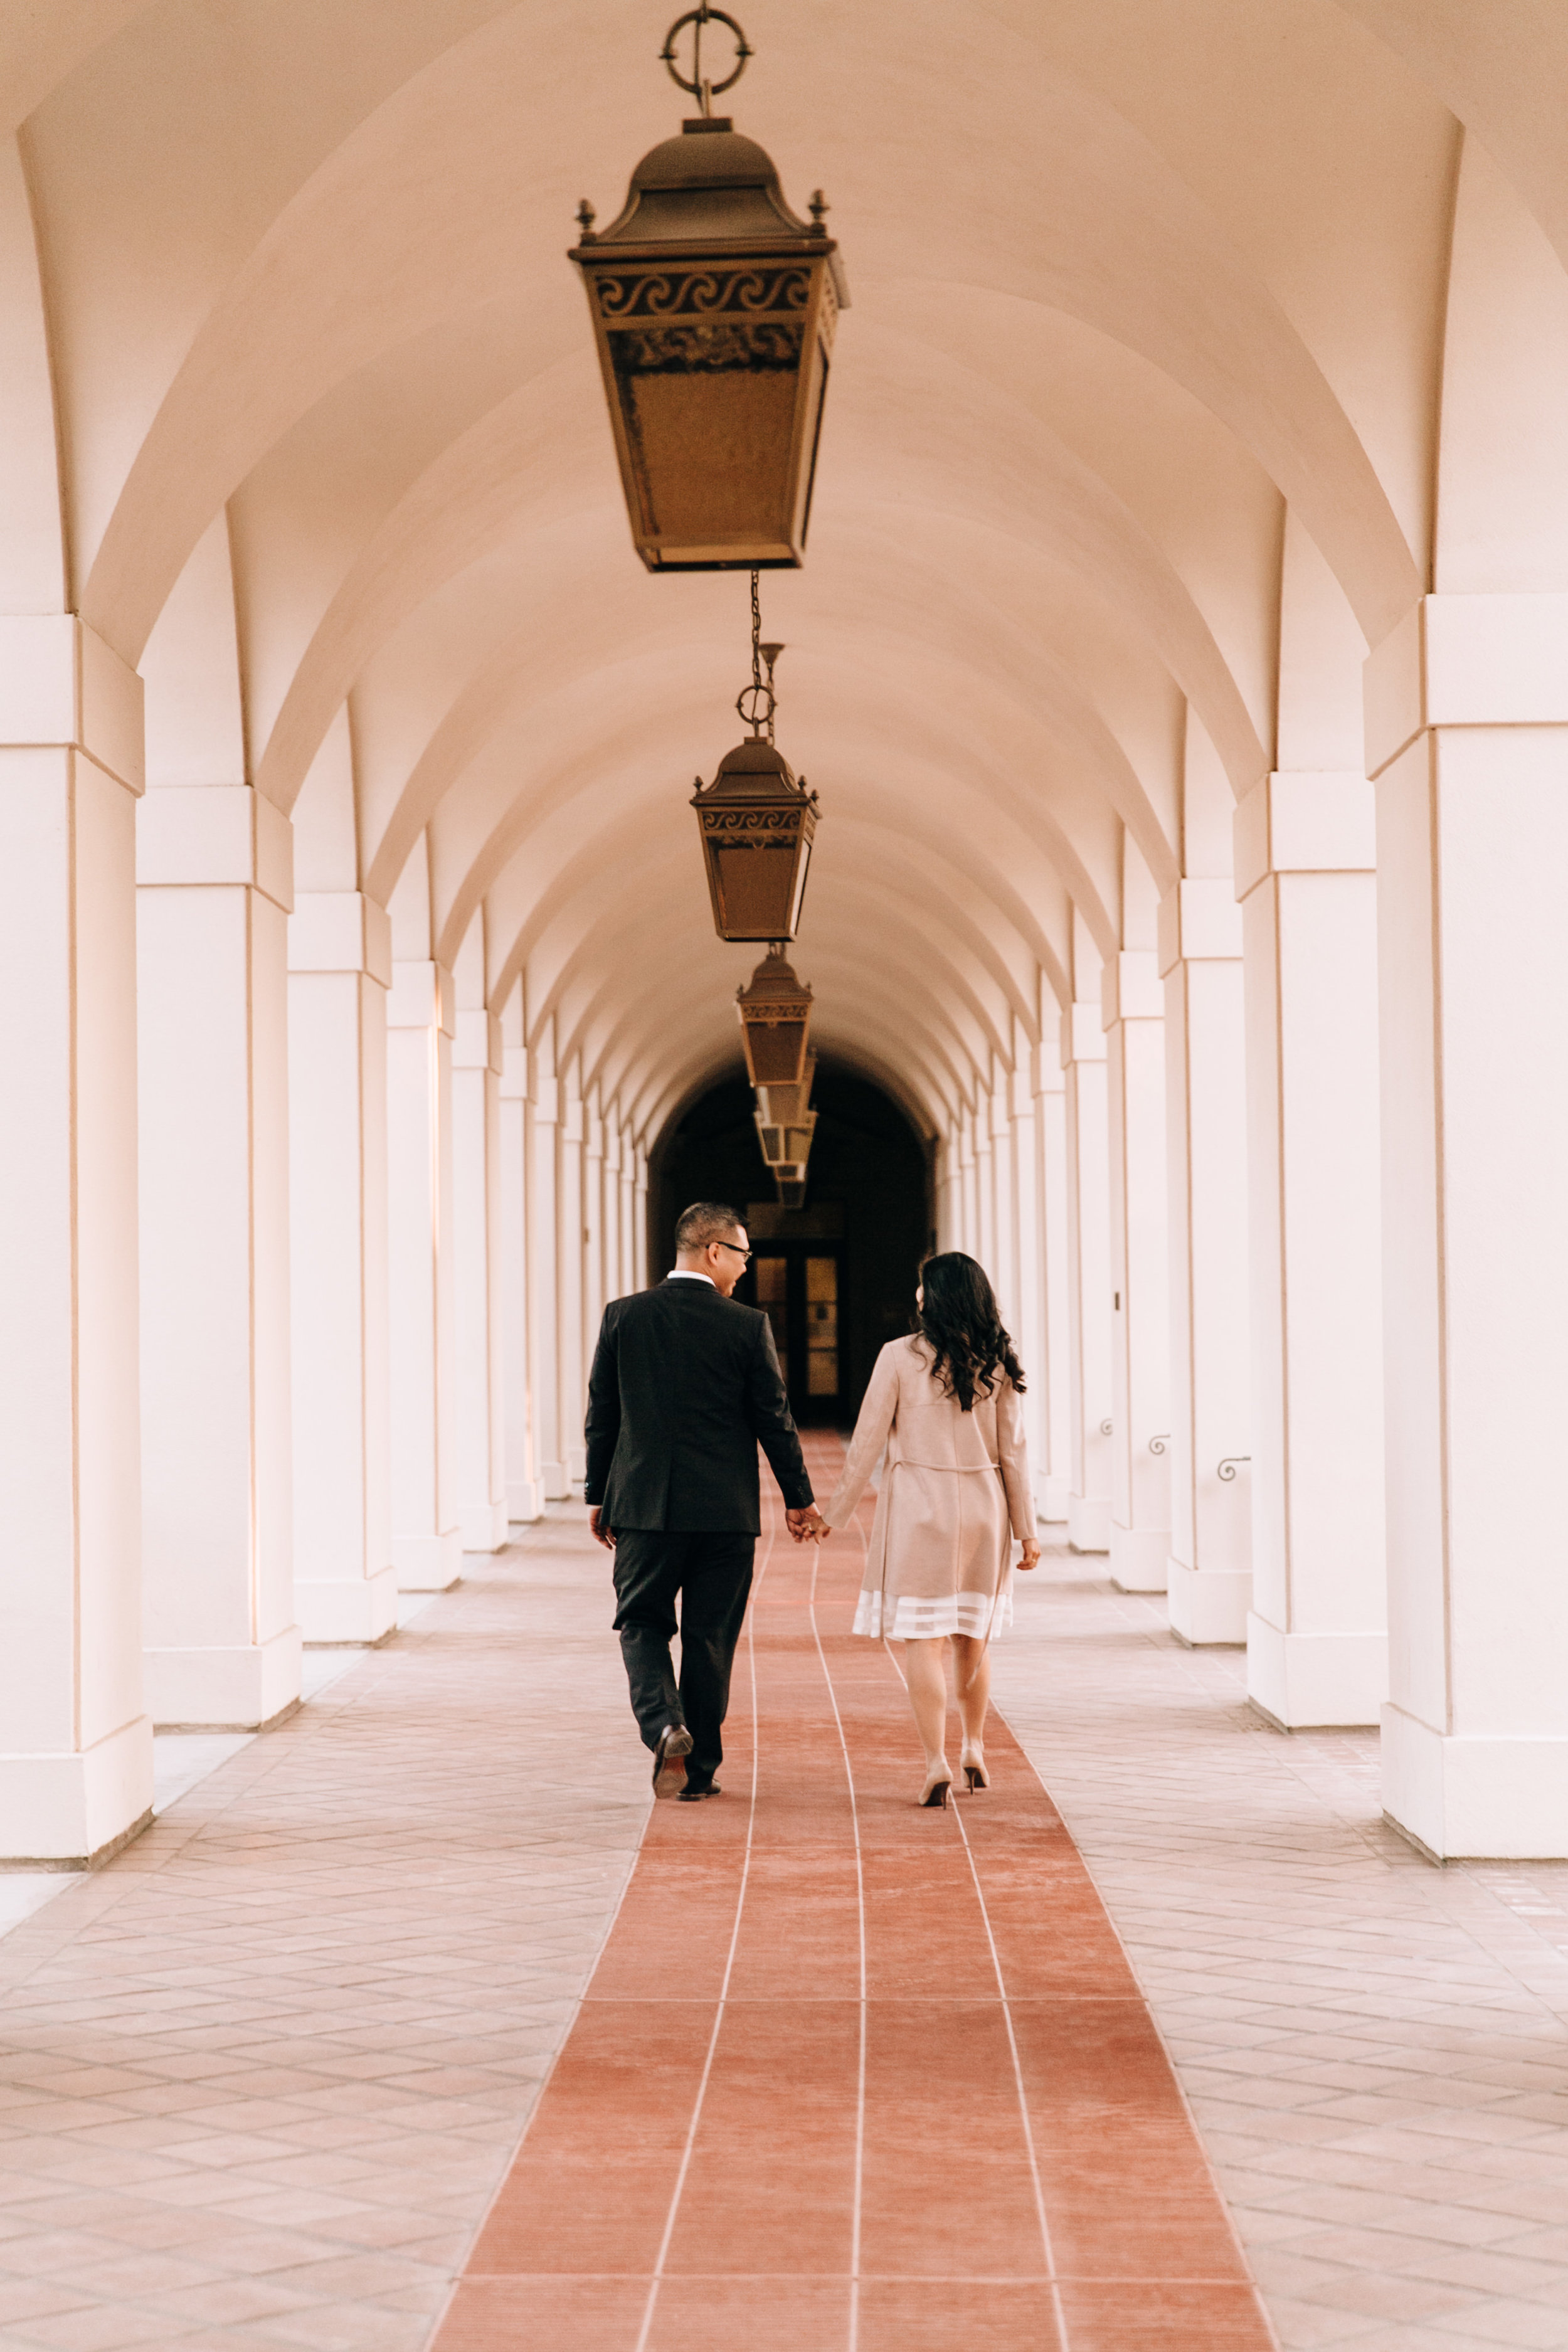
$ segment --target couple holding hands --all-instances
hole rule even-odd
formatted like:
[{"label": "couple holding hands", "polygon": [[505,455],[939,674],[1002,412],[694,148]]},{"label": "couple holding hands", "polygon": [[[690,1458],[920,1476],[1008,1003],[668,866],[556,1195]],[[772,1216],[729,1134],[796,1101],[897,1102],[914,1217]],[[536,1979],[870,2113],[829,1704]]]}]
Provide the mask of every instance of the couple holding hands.
[{"label": "couple holding hands", "polygon": [[[635,1717],[654,1760],[654,1792],[694,1802],[716,1795],[731,1664],[744,1617],[760,1523],[759,1444],[782,1490],[791,1538],[816,1541],[847,1524],[887,1448],[854,1633],[904,1643],[904,1674],[926,1760],[921,1804],[945,1805],[952,1779],[944,1750],[948,1704],[942,1643],[952,1642],[963,1742],[960,1764],[970,1790],[989,1785],[982,1740],[989,1697],[989,1639],[1009,1619],[1012,1538],[1019,1538],[1026,1570],[1040,1557],[1021,1415],[1022,1372],[983,1268],[961,1252],[934,1255],[921,1265],[915,1332],[879,1351],[837,1490],[822,1513],[816,1507],[766,1316],[731,1297],[751,1255],[744,1225],[733,1208],[702,1202],[686,1210],[676,1225],[677,1265],[658,1287],[615,1301],[605,1310],[589,1381],[585,1493],[593,1535],[613,1552],[616,1618]],[[670,1658],[681,1595],[679,1684]]]}]

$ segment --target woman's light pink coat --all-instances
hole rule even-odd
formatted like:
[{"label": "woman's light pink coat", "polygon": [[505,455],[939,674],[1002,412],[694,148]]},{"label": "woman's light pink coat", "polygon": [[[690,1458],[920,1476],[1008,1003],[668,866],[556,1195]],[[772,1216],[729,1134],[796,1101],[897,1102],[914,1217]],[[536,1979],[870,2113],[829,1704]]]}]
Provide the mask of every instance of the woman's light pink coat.
[{"label": "woman's light pink coat", "polygon": [[847,1524],[886,1444],[866,1572],[853,1630],[875,1638],[933,1638],[958,1633],[984,1638],[1010,1621],[1011,1539],[1034,1534],[1035,1516],[1019,1395],[1007,1380],[965,1414],[931,1375],[930,1347],[913,1338],[890,1342],[879,1354],[851,1441],[843,1475],[823,1515],[835,1529]]}]

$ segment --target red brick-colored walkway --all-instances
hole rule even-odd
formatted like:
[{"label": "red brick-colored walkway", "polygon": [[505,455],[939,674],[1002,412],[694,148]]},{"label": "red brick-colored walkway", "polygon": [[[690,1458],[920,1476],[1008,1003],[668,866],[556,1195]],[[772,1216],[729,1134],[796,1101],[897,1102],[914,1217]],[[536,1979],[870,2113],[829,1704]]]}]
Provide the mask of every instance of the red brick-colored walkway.
[{"label": "red brick-colored walkway", "polygon": [[[1064,1825],[1000,1719],[988,1731],[992,1788],[939,1811],[918,1809],[919,1752],[892,1654],[848,1633],[863,1561],[863,1528],[814,1550],[766,1538],[731,1700],[721,1801],[655,1807],[634,1875],[574,2025],[436,2338],[436,2352],[1261,2352],[1274,2343],[1144,2001]],[[839,1456],[836,1440],[813,1441],[813,1470],[826,1491]]]}]

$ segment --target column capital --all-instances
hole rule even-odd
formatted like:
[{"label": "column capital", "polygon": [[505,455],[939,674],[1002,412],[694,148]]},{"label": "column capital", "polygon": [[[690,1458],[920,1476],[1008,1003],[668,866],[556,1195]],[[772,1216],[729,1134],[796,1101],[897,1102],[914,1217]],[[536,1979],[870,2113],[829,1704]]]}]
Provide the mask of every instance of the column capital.
[{"label": "column capital", "polygon": [[1349,772],[1276,772],[1260,781],[1237,805],[1234,819],[1236,898],[1243,901],[1269,874],[1290,872],[1369,872],[1376,870],[1375,794],[1367,778]]},{"label": "column capital", "polygon": [[1103,1062],[1106,1058],[1101,1006],[1096,1002],[1075,1001],[1070,1008],[1070,1017],[1063,1019],[1060,1034],[1060,1056],[1063,1070],[1079,1062]]},{"label": "column capital", "polygon": [[1158,911],[1157,969],[1162,980],[1182,961],[1238,960],[1242,953],[1242,918],[1230,878],[1183,878],[1161,902]]},{"label": "column capital", "polygon": [[1101,1029],[1108,1031],[1118,1023],[1131,1019],[1163,1017],[1164,1003],[1158,969],[1158,956],[1153,950],[1122,950],[1107,961],[1102,971],[1100,1013]]},{"label": "column capital", "polygon": [[455,983],[451,971],[433,961],[394,960],[387,1009],[388,1028],[438,1029],[451,1038],[456,1033]]},{"label": "column capital", "polygon": [[75,614],[0,615],[0,744],[21,747],[72,747],[80,751],[138,795],[145,789],[143,692],[142,677]]},{"label": "column capital", "polygon": [[393,973],[390,919],[384,908],[361,892],[300,892],[295,896],[288,933],[289,969],[292,972],[363,972],[384,988],[391,988]]},{"label": "column capital", "polygon": [[483,1007],[458,1009],[455,1015],[454,1068],[479,1068],[500,1074],[504,1066],[500,1021]]},{"label": "column capital", "polygon": [[559,1079],[537,1071],[533,1077],[531,1103],[536,1126],[555,1126],[559,1120]]},{"label": "column capital", "polygon": [[500,1098],[504,1100],[528,1100],[528,1050],[522,1046],[503,1045],[500,1090]]},{"label": "column capital", "polygon": [[1547,592],[1496,594],[1436,594],[1422,597],[1363,666],[1363,712],[1368,774],[1376,777],[1426,728],[1568,724],[1568,593]]},{"label": "column capital", "polygon": [[292,824],[285,814],[247,784],[155,788],[140,797],[136,820],[136,877],[138,887],[237,886],[255,888],[289,914],[293,907]]}]

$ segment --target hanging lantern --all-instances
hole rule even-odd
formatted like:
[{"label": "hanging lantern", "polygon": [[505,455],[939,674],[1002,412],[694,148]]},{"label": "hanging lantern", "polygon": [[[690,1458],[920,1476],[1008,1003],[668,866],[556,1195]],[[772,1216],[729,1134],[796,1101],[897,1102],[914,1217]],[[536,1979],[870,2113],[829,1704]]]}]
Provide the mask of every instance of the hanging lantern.
[{"label": "hanging lantern", "polygon": [[796,1084],[764,1085],[757,1088],[754,1118],[763,1157],[775,1177],[795,1163],[803,1169],[809,1157],[817,1115],[808,1105],[815,1076],[816,1057],[807,1054],[802,1080]]},{"label": "hanging lantern", "polygon": [[800,1210],[805,1206],[805,1168],[803,1164],[797,1167],[784,1167],[775,1171],[775,1182],[777,1196],[780,1205],[786,1210]]},{"label": "hanging lantern", "polygon": [[[807,224],[789,209],[769,155],[711,110],[711,97],[734,86],[752,52],[734,17],[705,3],[677,19],[660,54],[677,85],[698,99],[701,112],[637,165],[621,216],[598,234],[587,201],[579,207],[582,240],[571,253],[587,291],[635,545],[650,571],[796,566],[802,563],[837,312],[849,300],[841,261],[823,222],[826,205],[817,191]],[[729,26],[736,40],[735,70],[716,84],[702,77],[702,30],[714,22]],[[679,73],[675,40],[687,25],[695,27],[692,78]]]},{"label": "hanging lantern", "polygon": [[812,990],[798,980],[778,942],[757,967],[748,986],[736,993],[750,1082],[755,1087],[799,1085],[805,1076]]},{"label": "hanging lantern", "polygon": [[776,699],[772,678],[782,645],[761,645],[758,575],[752,580],[752,680],[737,699],[737,709],[752,730],[752,736],[723,756],[710,786],[698,778],[690,804],[697,811],[716,931],[731,942],[790,941],[798,928],[818,813],[816,796],[793,772],[773,742]]}]

